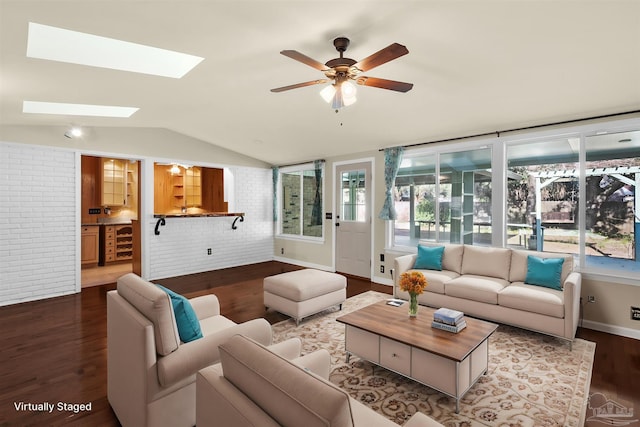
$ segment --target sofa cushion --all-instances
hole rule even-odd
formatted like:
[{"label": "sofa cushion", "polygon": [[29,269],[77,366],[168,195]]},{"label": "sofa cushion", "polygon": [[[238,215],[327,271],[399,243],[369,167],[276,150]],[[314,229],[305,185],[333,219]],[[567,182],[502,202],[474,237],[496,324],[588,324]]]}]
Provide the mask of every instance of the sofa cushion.
[{"label": "sofa cushion", "polygon": [[462,259],[463,258],[464,246],[460,244],[440,243],[421,241],[419,246],[430,247],[439,247],[444,246],[444,250],[442,260],[442,269],[445,270],[452,271],[459,274],[461,273]]},{"label": "sofa cushion", "polygon": [[211,334],[231,327],[237,324],[236,323],[222,315],[216,315],[200,320],[200,324],[201,330],[204,336],[207,336]]},{"label": "sofa cushion", "polygon": [[334,426],[339,427],[353,426],[349,397],[346,393],[332,384],[313,375],[248,338],[237,334],[219,347],[222,367],[225,378],[246,395],[273,419],[283,426],[296,427],[302,425],[306,427]]},{"label": "sofa cushion", "polygon": [[199,321],[196,314],[187,298],[163,286],[156,284],[158,287],[169,295],[173,309],[180,340],[185,343],[199,339],[203,337]]},{"label": "sofa cushion", "polygon": [[543,258],[531,255],[529,255],[527,273],[525,280],[526,284],[541,286],[557,290],[562,290],[561,274],[562,270],[562,266],[564,262],[564,258]]},{"label": "sofa cushion", "polygon": [[433,247],[418,245],[417,256],[414,264],[413,269],[418,269],[435,270],[442,271],[442,261],[444,250],[444,246],[433,246]]},{"label": "sofa cushion", "polygon": [[559,318],[564,318],[564,296],[562,291],[555,290],[548,288],[533,285],[529,285],[521,282],[515,282],[503,289],[498,295],[498,304],[502,306],[524,311],[542,314]]},{"label": "sofa cushion", "polygon": [[573,269],[573,256],[570,254],[517,250],[512,250],[511,265],[509,279],[512,282],[524,282],[527,274],[528,262],[528,256],[533,255],[542,258],[563,258],[564,260],[562,267],[561,278],[561,282],[564,283],[564,282]]},{"label": "sofa cushion", "polygon": [[117,279],[117,293],[126,300],[148,319],[154,324],[154,335],[157,353],[164,356],[176,350],[180,344],[179,336],[172,306],[169,295],[151,283],[146,281],[133,273],[129,273]]},{"label": "sofa cushion", "polygon": [[[445,270],[440,271],[434,270],[409,270],[408,272],[416,271],[420,271],[424,276],[427,281],[427,287],[425,288],[425,292],[432,292],[441,294],[445,294],[445,283],[459,276],[459,274],[451,271]],[[399,287],[395,290],[398,294],[405,295],[408,300],[408,292],[403,292]]]},{"label": "sofa cushion", "polygon": [[492,304],[498,304],[498,293],[508,286],[509,282],[503,279],[485,276],[469,275],[464,275],[445,283],[445,295]]},{"label": "sofa cushion", "polygon": [[482,276],[492,277],[507,280],[509,279],[511,256],[511,250],[503,248],[481,247],[469,245],[464,245],[464,253],[462,261],[462,275],[468,274]]}]

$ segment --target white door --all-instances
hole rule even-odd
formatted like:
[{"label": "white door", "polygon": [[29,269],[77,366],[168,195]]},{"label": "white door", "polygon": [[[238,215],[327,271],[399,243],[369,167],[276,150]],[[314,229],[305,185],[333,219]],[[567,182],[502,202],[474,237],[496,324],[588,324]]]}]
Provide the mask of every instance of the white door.
[{"label": "white door", "polygon": [[336,167],[336,201],[337,211],[335,220],[336,232],[336,270],[343,273],[371,279],[371,220],[372,216],[371,207],[371,163],[364,162],[340,166]]}]

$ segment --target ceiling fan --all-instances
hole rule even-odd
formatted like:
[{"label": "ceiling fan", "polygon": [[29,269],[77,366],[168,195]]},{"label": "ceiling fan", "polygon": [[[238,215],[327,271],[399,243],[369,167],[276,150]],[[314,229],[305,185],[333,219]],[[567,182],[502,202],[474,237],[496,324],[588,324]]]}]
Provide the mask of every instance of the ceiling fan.
[{"label": "ceiling fan", "polygon": [[294,50],[284,50],[279,53],[283,55],[303,63],[323,72],[326,78],[271,89],[271,92],[281,92],[289,90],[333,81],[333,84],[326,87],[319,93],[336,111],[341,107],[353,104],[356,100],[356,87],[351,81],[355,81],[359,85],[369,86],[401,92],[406,92],[412,89],[414,84],[360,75],[359,74],[410,53],[406,47],[397,43],[392,44],[360,61],[342,56],[351,42],[347,37],[339,37],[333,40],[334,46],[341,56],[330,60],[324,64]]}]

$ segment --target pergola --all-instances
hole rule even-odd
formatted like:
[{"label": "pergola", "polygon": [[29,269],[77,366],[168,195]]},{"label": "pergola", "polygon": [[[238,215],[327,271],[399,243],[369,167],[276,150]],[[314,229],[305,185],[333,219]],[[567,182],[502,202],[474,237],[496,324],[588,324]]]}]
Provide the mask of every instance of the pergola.
[{"label": "pergola", "polygon": [[[608,176],[636,188],[633,208],[634,218],[634,230],[635,248],[640,247],[640,199],[636,191],[640,188],[640,167],[633,166],[631,167],[622,167],[592,168],[585,171],[585,176]],[[536,218],[535,229],[537,236],[542,236],[542,199],[541,192],[543,188],[562,178],[578,178],[580,174],[579,170],[574,169],[572,170],[563,170],[536,172],[531,175],[535,178],[536,208]],[[536,242],[537,250],[542,251],[542,238],[537,238]],[[636,262],[640,262],[640,257],[638,257],[636,252]],[[624,175],[633,175],[633,180]]]}]

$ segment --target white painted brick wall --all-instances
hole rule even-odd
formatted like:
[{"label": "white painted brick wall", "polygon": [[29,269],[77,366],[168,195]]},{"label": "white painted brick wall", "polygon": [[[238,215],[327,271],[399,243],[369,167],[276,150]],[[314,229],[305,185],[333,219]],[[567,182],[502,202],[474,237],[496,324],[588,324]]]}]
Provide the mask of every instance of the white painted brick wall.
[{"label": "white painted brick wall", "polygon": [[76,291],[75,274],[76,231],[75,154],[71,151],[17,144],[0,143],[0,264],[0,305],[4,305],[73,293]]},{"label": "white painted brick wall", "polygon": [[[149,272],[148,277],[152,280],[272,260],[273,256],[272,187],[270,169],[231,167],[235,182],[234,194],[235,202],[234,211],[246,213],[245,220],[236,222],[237,230],[232,230],[233,217],[203,218],[167,218],[165,226],[159,227],[160,236],[154,235],[155,219],[150,220],[149,251]],[[207,248],[212,248],[212,255],[207,255]]]},{"label": "white painted brick wall", "polygon": [[[0,172],[0,306],[68,294],[76,292],[76,220],[80,202],[76,197],[75,167],[75,152],[53,148],[0,142],[1,165]],[[271,170],[246,167],[231,167],[234,184],[234,211],[246,213],[244,222],[237,221],[237,230],[230,229],[235,217],[166,219],[167,225],[160,228],[160,236],[153,235],[156,219],[150,218],[149,254],[149,278],[155,279],[273,260],[273,239]],[[207,248],[212,248],[212,255],[207,255]]]}]

